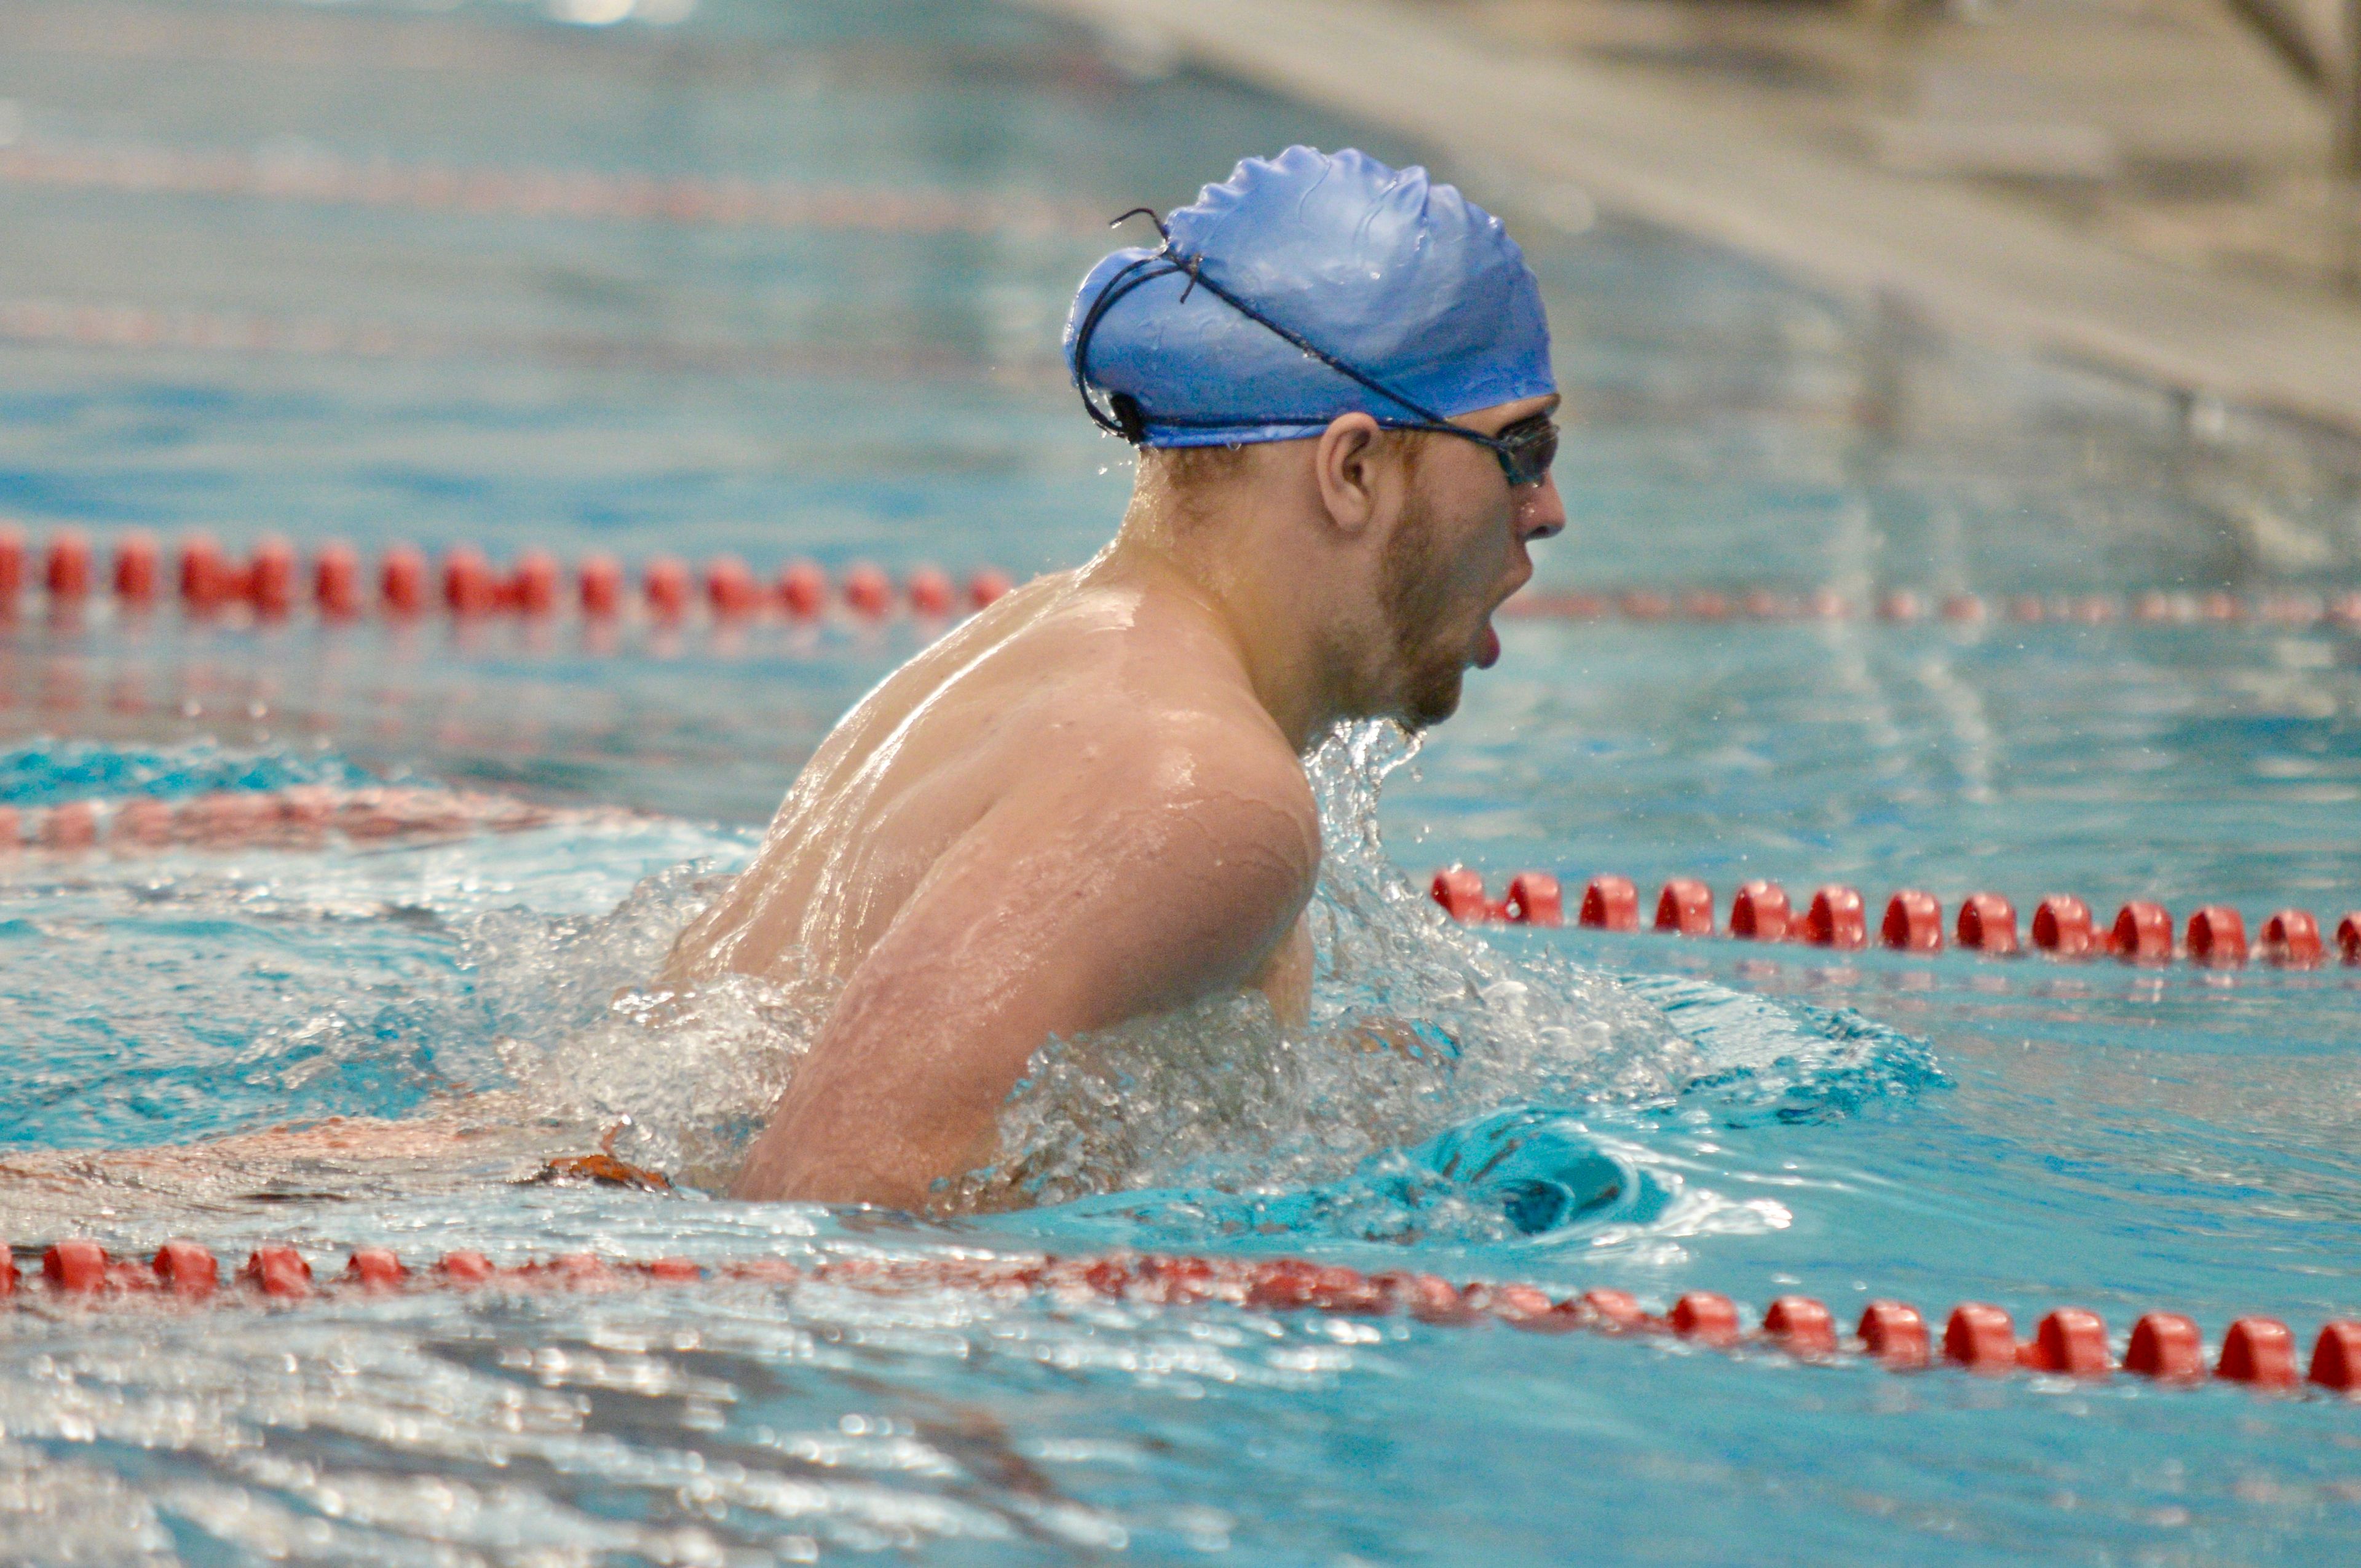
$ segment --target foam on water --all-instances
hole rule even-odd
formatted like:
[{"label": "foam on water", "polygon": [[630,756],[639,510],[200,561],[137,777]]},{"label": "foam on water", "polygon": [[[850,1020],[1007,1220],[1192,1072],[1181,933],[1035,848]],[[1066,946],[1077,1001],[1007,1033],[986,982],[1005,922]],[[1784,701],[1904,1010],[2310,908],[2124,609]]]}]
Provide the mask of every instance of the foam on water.
[{"label": "foam on water", "polygon": [[[19,869],[7,930],[36,943],[73,942],[81,961],[10,999],[21,1025],[41,1038],[92,1040],[20,1065],[19,1094],[52,1109],[19,1118],[8,1139],[22,1146],[174,1144],[333,1113],[511,1123],[555,1153],[609,1145],[693,1190],[720,1190],[825,1021],[834,985],[827,977],[737,978],[677,994],[645,988],[675,934],[713,894],[751,836],[655,826],[618,839],[554,829],[386,854],[352,849],[48,861]],[[1383,1239],[1498,1239],[1564,1230],[1750,1222],[1651,1149],[1650,1128],[1664,1124],[1828,1119],[1941,1080],[1924,1047],[1866,1020],[1665,977],[1618,977],[1493,941],[1447,922],[1386,858],[1376,823],[1379,791],[1416,753],[1416,741],[1389,725],[1341,729],[1311,760],[1328,850],[1312,917],[1319,959],[1309,1027],[1283,1029],[1259,994],[1219,999],[1123,1028],[1044,1046],[1001,1113],[1002,1158],[944,1195],[953,1209],[1075,1205],[1078,1217],[1121,1210],[1162,1245],[1246,1229]],[[134,754],[85,747],[7,758],[11,795],[57,798],[59,775],[148,795],[344,773],[334,757],[236,756],[214,748]],[[668,842],[705,850],[642,880],[602,911],[620,865]]]},{"label": "foam on water", "polygon": [[835,986],[823,976],[802,976],[785,982],[732,975],[681,993],[642,988],[679,933],[726,881],[709,862],[694,862],[648,879],[608,916],[554,920],[525,911],[503,911],[473,922],[463,948],[500,1030],[501,1058],[535,1114],[606,1135],[618,1157],[664,1171],[692,1187],[723,1188],[825,1020]]},{"label": "foam on water", "polygon": [[1417,741],[1389,724],[1341,728],[1311,759],[1327,846],[1312,918],[1319,959],[1309,1028],[1287,1031],[1258,995],[1216,1001],[1128,1027],[1045,1046],[1002,1113],[1002,1161],[970,1185],[971,1201],[1079,1203],[1113,1194],[1165,1245],[1245,1229],[1398,1239],[1443,1234],[1477,1241],[1551,1231],[1574,1223],[1643,1224],[1679,1209],[1691,1219],[1720,1203],[1655,1164],[1644,1141],[1645,1122],[1666,1116],[1733,1120],[1835,1116],[1941,1080],[1925,1047],[1861,1017],[1760,1001],[1694,980],[1621,979],[1531,950],[1515,954],[1451,923],[1388,861],[1378,832],[1377,801],[1387,777],[1414,759]]}]

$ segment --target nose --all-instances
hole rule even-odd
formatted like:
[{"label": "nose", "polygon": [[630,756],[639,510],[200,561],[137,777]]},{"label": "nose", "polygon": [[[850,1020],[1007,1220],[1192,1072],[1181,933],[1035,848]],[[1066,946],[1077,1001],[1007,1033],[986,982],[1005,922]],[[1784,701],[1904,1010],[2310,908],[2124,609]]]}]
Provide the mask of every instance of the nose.
[{"label": "nose", "polygon": [[1564,531],[1567,521],[1563,500],[1553,476],[1545,476],[1541,482],[1518,494],[1514,523],[1519,539],[1528,542],[1553,537]]}]

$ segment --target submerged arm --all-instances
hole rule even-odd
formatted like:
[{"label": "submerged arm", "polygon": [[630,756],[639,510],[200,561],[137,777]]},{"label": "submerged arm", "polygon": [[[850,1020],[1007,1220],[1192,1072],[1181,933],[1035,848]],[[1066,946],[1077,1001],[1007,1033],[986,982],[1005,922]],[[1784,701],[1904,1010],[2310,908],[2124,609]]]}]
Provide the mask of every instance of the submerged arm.
[{"label": "submerged arm", "polygon": [[1316,812],[1292,757],[1216,757],[1162,748],[1061,776],[1055,787],[1002,800],[947,853],[851,977],[829,1019],[753,1146],[733,1190],[741,1198],[874,1202],[920,1210],[935,1183],[990,1163],[997,1113],[1031,1055],[1047,1038],[1103,1028],[1254,982],[1290,937],[1311,893],[1319,856]]}]

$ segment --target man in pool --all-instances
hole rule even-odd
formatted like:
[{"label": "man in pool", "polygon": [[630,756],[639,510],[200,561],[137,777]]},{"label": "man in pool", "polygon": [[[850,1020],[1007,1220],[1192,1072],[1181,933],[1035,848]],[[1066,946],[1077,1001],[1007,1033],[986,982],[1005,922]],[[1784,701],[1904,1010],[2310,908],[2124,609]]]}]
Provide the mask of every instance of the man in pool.
[{"label": "man in pool", "polygon": [[736,1197],[930,1207],[958,1179],[994,1159],[996,1113],[1041,1044],[1246,988],[1261,991],[1284,1020],[1306,1016],[1313,955],[1304,917],[1321,856],[1319,818],[1301,759],[1337,721],[1384,715],[1423,727],[1455,712],[1466,668],[1498,659],[1491,614],[1532,576],[1527,546],[1565,521],[1550,473],[1557,400],[1537,282],[1499,221],[1419,170],[1294,147],[1273,160],[1250,159],[1160,225],[1162,245],[1110,255],[1083,281],[1066,330],[1066,355],[1091,416],[1140,448],[1136,488],[1115,540],[1090,564],[1019,589],[900,668],[839,724],[794,783],[753,863],[677,940],[659,983],[680,990],[725,973],[840,981],[838,1000],[736,1178]]}]

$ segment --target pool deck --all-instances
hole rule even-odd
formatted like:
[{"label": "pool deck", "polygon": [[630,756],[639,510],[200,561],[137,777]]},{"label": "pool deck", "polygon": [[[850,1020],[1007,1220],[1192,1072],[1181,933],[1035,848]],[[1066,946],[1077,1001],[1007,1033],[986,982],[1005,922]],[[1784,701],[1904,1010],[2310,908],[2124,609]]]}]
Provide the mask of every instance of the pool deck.
[{"label": "pool deck", "polygon": [[[2072,130],[2015,138],[2015,153],[2049,165],[2039,181],[1993,181],[1988,170],[1943,169],[1945,126],[1857,115],[1848,136],[1780,107],[1780,84],[1622,64],[1585,54],[1578,28],[1558,24],[1577,6],[1406,4],[1401,0],[1027,0],[1144,49],[1170,49],[1188,62],[1417,137],[1468,170],[1497,171],[1566,211],[1584,202],[1728,246],[1847,298],[1877,302],[1935,325],[2163,385],[2190,398],[2282,414],[2361,438],[2361,302],[2323,278],[2166,258],[2077,216],[2075,158],[2105,160],[2114,144]],[[2275,86],[2251,39],[2186,39],[2169,58],[2219,81],[2216,140],[2270,141],[2285,163],[2324,136],[2298,88]],[[2158,105],[2156,82],[2117,75],[2088,88],[2090,101],[2186,122],[2189,98]],[[2349,196],[2323,176],[2312,181],[2313,200],[2333,214]],[[2074,42],[2035,38],[2024,49],[2070,62]],[[1802,96],[1843,107],[1841,93],[1817,90]]]}]

